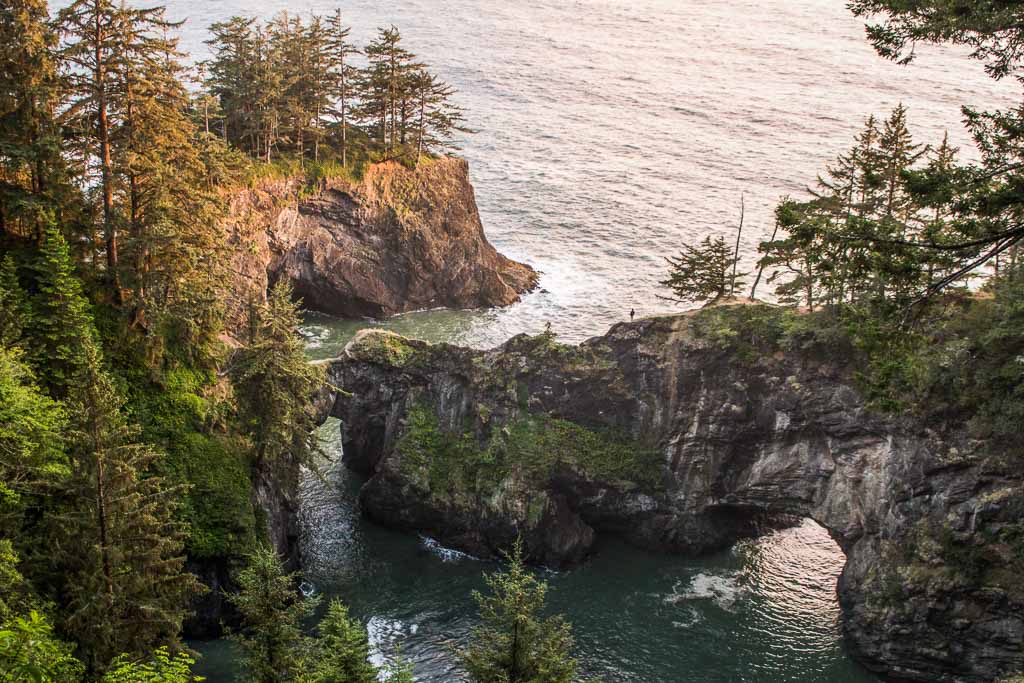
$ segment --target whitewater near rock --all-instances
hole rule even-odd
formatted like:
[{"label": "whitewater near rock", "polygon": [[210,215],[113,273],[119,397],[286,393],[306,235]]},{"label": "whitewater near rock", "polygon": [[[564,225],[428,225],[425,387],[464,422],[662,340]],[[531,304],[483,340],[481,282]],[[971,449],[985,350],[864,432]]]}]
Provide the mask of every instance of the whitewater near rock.
[{"label": "whitewater near rock", "polygon": [[1002,532],[1020,519],[1021,472],[957,424],[929,424],[874,413],[868,408],[854,381],[856,350],[787,329],[782,310],[764,306],[737,306],[621,324],[577,347],[560,344],[549,335],[517,337],[490,352],[423,343],[381,332],[362,332],[329,367],[330,382],[351,392],[325,397],[322,410],[341,419],[346,465],[371,476],[360,494],[364,512],[382,524],[426,533],[447,545],[479,555],[493,555],[520,535],[533,561],[558,567],[584,561],[599,534],[613,533],[646,548],[693,554],[719,548],[775,525],[808,516],[824,526],[848,556],[838,587],[849,645],[867,666],[894,678],[925,681],[986,681],[1024,665],[1024,595],[1009,571],[976,571],[971,557],[1013,556]]}]

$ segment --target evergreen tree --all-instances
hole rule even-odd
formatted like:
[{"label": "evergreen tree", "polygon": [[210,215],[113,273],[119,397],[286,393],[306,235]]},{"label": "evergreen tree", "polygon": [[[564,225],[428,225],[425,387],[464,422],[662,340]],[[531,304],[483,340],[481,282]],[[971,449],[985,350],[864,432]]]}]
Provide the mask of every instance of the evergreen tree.
[{"label": "evergreen tree", "polygon": [[[669,277],[660,284],[672,290],[671,300],[683,303],[690,302],[713,301],[727,295],[733,288],[733,270],[736,259],[733,249],[720,237],[713,239],[708,235],[698,246],[684,245],[680,257],[666,257],[670,267]],[[734,287],[742,287],[742,277],[746,274],[738,274]]]},{"label": "evergreen tree", "polygon": [[88,335],[82,335],[83,367],[76,376],[69,400],[72,427],[69,438],[73,472],[65,506],[55,517],[59,539],[53,551],[67,580],[64,590],[68,606],[66,629],[77,641],[89,670],[102,671],[118,652],[136,656],[152,652],[155,646],[176,643],[190,600],[198,590],[198,580],[184,570],[183,531],[174,517],[176,491],[165,486],[161,478],[151,473],[160,453],[138,440],[139,429],[127,422],[122,412],[124,403],[103,368],[98,348]]},{"label": "evergreen tree", "polygon": [[569,683],[577,679],[577,662],[571,655],[573,640],[569,624],[559,616],[542,618],[547,588],[546,583],[537,579],[526,568],[523,560],[521,543],[517,542],[508,560],[508,568],[485,577],[491,595],[473,594],[480,610],[482,625],[473,630],[471,643],[459,656],[473,680],[478,683]]},{"label": "evergreen tree", "polygon": [[42,228],[44,215],[54,209],[56,185],[61,182],[60,171],[63,165],[59,152],[59,135],[52,116],[58,99],[58,82],[53,53],[57,37],[48,23],[47,3],[43,0],[1,0],[0,5],[0,235],[11,234],[37,237]]},{"label": "evergreen tree", "polygon": [[434,152],[443,152],[454,148],[452,140],[456,132],[473,132],[464,123],[463,111],[450,100],[455,90],[425,69],[420,69],[411,75],[409,82],[414,108],[414,126],[416,153],[416,160],[425,153]]},{"label": "evergreen tree", "polygon": [[283,12],[268,24],[268,37],[271,51],[275,56],[280,90],[276,105],[279,112],[279,134],[282,142],[293,147],[301,163],[305,156],[305,144],[313,125],[313,113],[315,109],[315,85],[312,77],[317,62],[310,36],[300,18]]},{"label": "evergreen tree", "polygon": [[118,233],[119,218],[115,216],[113,160],[111,146],[111,111],[114,94],[111,74],[117,69],[116,59],[118,52],[119,31],[123,28],[119,9],[109,0],[76,0],[59,12],[57,20],[61,35],[66,37],[60,52],[65,87],[69,100],[63,115],[64,127],[79,139],[82,159],[86,167],[98,166],[102,211],[102,228],[106,251],[107,275],[112,285],[115,302],[120,300]]},{"label": "evergreen tree", "polygon": [[783,237],[761,244],[761,268],[782,267],[770,277],[781,302],[830,305],[857,302],[880,306],[904,306],[920,295],[940,271],[948,271],[958,259],[927,253],[920,248],[940,239],[954,243],[958,232],[948,219],[953,196],[950,190],[954,154],[945,143],[938,159],[920,167],[929,150],[914,143],[906,127],[906,109],[898,106],[880,129],[873,117],[868,119],[852,150],[827,169],[808,202],[784,200],[776,210],[777,230]]},{"label": "evergreen tree", "polygon": [[190,81],[196,88],[191,97],[190,107],[194,118],[202,130],[204,138],[212,135],[223,115],[223,111],[217,98],[212,95],[206,88],[207,80],[207,62],[200,62],[194,66]]},{"label": "evergreen tree", "polygon": [[[962,167],[944,175],[945,183],[927,186],[925,193],[933,197],[945,193],[950,200],[948,239],[937,242],[915,239],[871,238],[872,245],[909,247],[915,251],[918,259],[929,262],[940,252],[946,264],[955,264],[951,269],[928,283],[919,300],[963,281],[983,265],[996,261],[1004,255],[1015,261],[1024,237],[1024,227],[1019,218],[1024,196],[1018,189],[1024,180],[1020,160],[1024,106],[1008,111],[983,113],[969,108],[964,109],[968,126],[983,157],[982,163]],[[1012,3],[966,4],[932,0],[910,3],[893,0],[854,0],[849,6],[855,15],[869,19],[868,35],[877,52],[884,57],[906,64],[917,57],[914,47],[921,42],[966,45],[973,50],[972,57],[983,61],[990,76],[1000,79],[1012,74],[1019,76],[1024,53],[1021,24]]]},{"label": "evergreen tree", "polygon": [[820,263],[824,257],[821,235],[829,233],[823,228],[824,222],[819,218],[809,215],[804,206],[791,200],[784,200],[775,211],[777,231],[782,231],[784,237],[764,243],[758,248],[766,255],[759,261],[762,268],[782,268],[773,271],[767,280],[768,284],[776,284],[775,293],[781,303],[792,305],[805,305],[812,309],[817,302],[822,288]]},{"label": "evergreen tree", "polygon": [[182,82],[184,71],[175,40],[165,33],[177,25],[158,21],[155,15],[144,21],[134,19],[132,14],[124,13],[120,47],[126,56],[118,62],[124,68],[117,74],[127,111],[114,139],[116,170],[125,183],[127,198],[127,238],[124,249],[125,283],[133,292],[133,322],[146,332],[152,356],[158,355],[166,339],[194,358],[206,356],[220,330],[226,261],[223,203],[210,179],[212,171],[202,153],[217,146],[200,136],[188,113],[189,99]]},{"label": "evergreen tree", "polygon": [[309,638],[303,634],[301,626],[303,620],[311,615],[317,602],[302,597],[295,587],[296,576],[285,573],[281,560],[273,550],[263,547],[248,557],[248,565],[237,577],[240,592],[228,598],[241,614],[242,629],[232,636],[242,650],[241,664],[247,680],[256,683],[281,683],[297,680],[310,647]]},{"label": "evergreen tree", "polygon": [[341,160],[343,166],[348,167],[350,140],[350,129],[353,106],[354,89],[359,80],[358,71],[352,63],[352,57],[360,52],[349,41],[350,28],[343,23],[340,8],[328,19],[325,49],[326,53],[325,57],[329,88],[327,92],[328,103],[325,108],[335,120],[335,127],[338,133]]},{"label": "evergreen tree", "polygon": [[267,28],[257,25],[253,35],[253,52],[255,61],[252,73],[253,78],[252,89],[254,96],[250,135],[252,139],[256,156],[269,164],[277,144],[283,112],[282,95],[286,74],[282,68],[281,53],[273,43]]},{"label": "evergreen tree", "polygon": [[113,663],[102,679],[103,683],[198,683],[206,679],[191,674],[191,667],[195,663],[191,656],[184,653],[171,654],[165,646],[156,650],[151,657],[143,661],[135,661],[126,656],[119,656]]},{"label": "evergreen tree", "polygon": [[[308,134],[312,144],[314,162],[320,162],[320,146],[325,136],[325,120],[330,107],[334,81],[330,66],[332,61],[329,49],[330,35],[330,27],[320,15],[313,15],[310,20],[308,27],[299,26],[304,32],[304,42],[309,51],[304,103],[308,128]],[[299,158],[305,158],[303,153]]]},{"label": "evergreen tree", "polygon": [[886,218],[906,222],[914,207],[905,191],[904,174],[915,165],[925,152],[921,145],[913,143],[911,135],[907,127],[907,109],[901,104],[894,109],[889,118],[885,121],[879,142],[880,151],[884,160],[884,182],[885,204],[883,214]]},{"label": "evergreen tree", "polygon": [[[951,191],[959,171],[957,160],[958,149],[950,146],[948,132],[937,147],[928,150],[927,162],[924,167],[907,173],[907,191],[914,197],[919,209],[916,219],[918,224],[914,230],[922,242],[939,245],[953,245],[962,238],[955,224],[949,219],[954,218],[953,195]],[[937,250],[931,252],[916,250],[916,255],[923,260],[923,282],[927,285],[957,270],[958,260],[955,253]]]},{"label": "evergreen tree", "polygon": [[250,18],[233,17],[226,21],[213,24],[210,28],[212,36],[206,43],[213,52],[213,57],[204,65],[207,76],[205,83],[210,94],[219,100],[219,107],[223,113],[221,133],[224,139],[252,153],[256,151],[253,142],[253,123],[256,108],[254,92],[255,76],[252,70],[255,62],[254,29],[255,20]]},{"label": "evergreen tree", "polygon": [[858,203],[856,209],[856,216],[861,217],[873,215],[877,212],[885,176],[883,171],[884,163],[881,157],[881,151],[879,146],[880,132],[876,118],[872,114],[865,122],[864,130],[856,137],[853,155],[856,160],[856,171],[859,176],[858,189]]},{"label": "evergreen tree", "polygon": [[361,81],[361,119],[375,121],[377,142],[387,159],[402,155],[401,145],[406,143],[410,127],[411,102],[413,97],[412,80],[424,66],[415,61],[415,56],[401,45],[401,35],[397,27],[379,28],[377,37],[364,50],[368,63]]},{"label": "evergreen tree", "polygon": [[[363,52],[368,59],[365,68],[357,69],[352,58],[361,52],[349,41],[350,28],[344,24],[340,10],[326,19],[315,15],[307,21],[284,12],[265,25],[239,17],[211,26],[214,57],[203,65],[209,94],[217,99],[223,115],[224,137],[256,157],[270,162],[272,150],[294,154],[302,164],[312,143],[314,160],[322,160],[321,144],[329,140],[331,151],[346,168],[357,145],[380,158],[414,161],[422,154],[452,150],[455,132],[471,132],[464,124],[462,111],[451,100],[454,90],[431,73],[402,44],[401,34],[396,27],[382,28]],[[209,125],[209,104],[204,104],[204,126]]]},{"label": "evergreen tree", "polygon": [[31,371],[22,360],[22,352],[16,348],[0,346],[0,537],[17,538],[22,529],[26,509],[39,506],[43,497],[54,493],[57,486],[65,480],[70,472],[66,455],[63,448],[66,417],[63,407],[44,394],[36,385]]},{"label": "evergreen tree", "polygon": [[51,221],[46,227],[44,238],[32,267],[37,291],[30,301],[32,312],[26,332],[32,341],[30,351],[33,365],[44,386],[57,398],[65,398],[74,379],[80,375],[86,363],[84,347],[87,343],[95,343],[95,332],[88,303],[83,294],[81,284],[76,276],[67,243],[61,233]]},{"label": "evergreen tree", "polygon": [[307,672],[302,678],[303,683],[376,683],[378,679],[378,669],[369,662],[369,644],[366,630],[355,620],[349,616],[347,608],[338,600],[333,600],[329,606],[327,613],[318,625],[318,634],[312,649]]},{"label": "evergreen tree", "polygon": [[963,45],[972,49],[972,57],[986,62],[986,71],[994,78],[999,79],[1017,72],[1024,57],[1024,32],[1013,2],[965,3],[946,0],[851,0],[848,6],[856,16],[867,18],[871,23],[867,27],[868,37],[880,55],[903,64],[911,63],[917,55],[915,48],[920,43],[950,44]]},{"label": "evergreen tree", "polygon": [[301,320],[298,306],[293,302],[291,285],[282,279],[272,289],[265,304],[250,313],[250,339],[248,345],[238,353],[232,376],[243,427],[252,440],[255,449],[257,470],[273,475],[290,470],[286,462],[296,462],[315,467],[314,456],[319,449],[311,407],[315,394],[324,384],[323,368],[308,364],[298,329]]}]

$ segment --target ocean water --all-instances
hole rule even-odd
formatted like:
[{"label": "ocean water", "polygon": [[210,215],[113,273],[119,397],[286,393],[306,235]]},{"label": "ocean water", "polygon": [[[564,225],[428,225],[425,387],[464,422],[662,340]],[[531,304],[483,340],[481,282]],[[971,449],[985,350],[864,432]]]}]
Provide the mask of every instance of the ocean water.
[{"label": "ocean water", "polygon": [[[385,322],[343,321],[311,315],[305,328],[311,357],[333,357],[358,327],[381,326],[426,339],[490,347],[519,332],[538,332],[548,324],[565,340],[575,342],[600,333],[635,309],[640,316],[677,310],[659,297],[665,257],[709,234],[734,237],[742,201],[746,211],[741,247],[747,271],[756,259],[756,244],[771,233],[773,207],[783,195],[801,195],[828,161],[847,148],[867,114],[885,115],[899,102],[908,106],[911,128],[920,142],[938,142],[945,131],[971,157],[959,107],[997,108],[1012,104],[1019,94],[1014,83],[994,83],[962,51],[922,46],[917,64],[902,68],[877,58],[842,0],[390,0],[246,0],[167,0],[171,17],[185,20],[184,47],[201,59],[206,25],[236,14],[331,12],[339,3],[362,43],[380,26],[396,24],[413,50],[459,90],[458,100],[479,132],[462,140],[488,237],[501,251],[542,271],[541,288],[513,307],[497,311],[415,313]],[[809,521],[710,557],[694,559],[649,555],[613,539],[603,539],[594,559],[577,570],[549,575],[551,604],[575,623],[579,655],[589,673],[607,681],[874,681],[844,650],[834,585],[844,558],[825,532]],[[451,652],[476,622],[471,593],[493,565],[439,547],[430,540],[384,530],[361,520],[356,502],[357,478],[336,465],[325,480],[308,477],[303,486],[303,548],[308,580],[318,593],[341,596],[368,625],[378,658],[390,657],[398,645],[422,682],[461,680]],[[231,646],[221,641],[194,644],[204,655],[199,667],[213,682],[234,680]],[[329,452],[341,456],[337,423],[322,429]]]},{"label": "ocean water", "polygon": [[848,148],[868,114],[886,115],[901,102],[909,108],[910,128],[920,142],[939,143],[944,132],[969,155],[971,143],[960,121],[962,104],[985,109],[1011,105],[1020,94],[1017,84],[992,82],[964,51],[920,46],[918,62],[905,68],[878,58],[864,38],[863,24],[849,14],[841,0],[221,0],[166,0],[172,18],[186,20],[182,46],[197,58],[206,56],[206,26],[238,13],[268,17],[282,11],[329,13],[339,6],[353,27],[353,39],[363,45],[379,26],[398,25],[408,47],[458,89],[471,126],[480,131],[462,141],[487,234],[500,250],[543,271],[542,289],[517,308],[426,322],[427,328],[444,327],[454,341],[491,345],[521,331],[539,332],[548,323],[569,342],[600,333],[634,309],[641,315],[670,311],[675,305],[658,299],[667,256],[707,235],[734,237],[743,198],[745,217],[741,245],[745,270],[752,270],[758,242],[771,234],[773,209],[782,195],[800,196],[829,160]]}]

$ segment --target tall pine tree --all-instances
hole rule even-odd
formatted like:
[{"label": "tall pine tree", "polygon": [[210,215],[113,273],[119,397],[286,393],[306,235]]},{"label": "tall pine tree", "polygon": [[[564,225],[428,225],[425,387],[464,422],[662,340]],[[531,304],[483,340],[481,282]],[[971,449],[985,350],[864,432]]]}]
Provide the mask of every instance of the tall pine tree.
[{"label": "tall pine tree", "polygon": [[736,261],[733,248],[728,245],[722,237],[712,239],[709,235],[697,246],[684,245],[679,256],[665,258],[670,267],[669,277],[660,284],[672,291],[671,300],[683,303],[688,302],[714,301],[725,296],[736,287],[743,287],[742,278],[744,274],[738,274],[734,280],[733,271]]},{"label": "tall pine tree", "polygon": [[45,217],[54,210],[63,177],[59,134],[53,117],[60,91],[53,52],[58,40],[49,24],[46,0],[3,0],[0,4],[0,238],[6,234],[40,237],[45,224]]},{"label": "tall pine tree", "polygon": [[64,592],[68,607],[65,629],[78,641],[85,663],[92,672],[101,671],[119,654],[145,655],[159,645],[176,644],[190,601],[200,587],[195,577],[184,570],[183,531],[173,513],[178,492],[165,486],[162,479],[152,473],[154,464],[162,455],[139,439],[139,430],[123,416],[124,403],[104,369],[97,345],[83,331],[82,342],[85,364],[76,377],[68,401],[72,428],[68,438],[73,471],[64,507],[56,512],[54,521],[60,532],[53,552],[66,580]]},{"label": "tall pine tree", "polygon": [[120,219],[115,213],[113,155],[111,146],[113,101],[115,97],[113,75],[117,68],[119,32],[123,27],[119,10],[110,0],[76,0],[59,12],[57,20],[63,40],[60,51],[65,91],[69,98],[61,117],[66,131],[75,137],[88,182],[98,167],[100,200],[102,211],[101,225],[106,252],[106,274],[112,288],[112,297],[115,302],[120,302],[119,255],[118,235]]},{"label": "tall pine tree", "polygon": [[310,649],[310,640],[302,631],[302,621],[311,615],[317,601],[304,598],[296,589],[296,576],[285,573],[281,560],[273,550],[263,547],[249,557],[247,566],[237,577],[239,592],[228,598],[241,615],[242,629],[231,637],[240,645],[242,652],[242,664],[247,680],[253,683],[285,683],[297,680]]},{"label": "tall pine tree", "polygon": [[305,356],[304,345],[297,331],[301,320],[298,307],[292,300],[291,285],[282,279],[272,289],[265,304],[251,312],[249,343],[238,354],[232,376],[242,422],[254,445],[257,469],[271,475],[294,471],[288,464],[292,461],[312,466],[318,447],[315,423],[311,408],[314,397],[325,381],[323,368],[309,364]]},{"label": "tall pine tree", "polygon": [[81,374],[87,362],[84,345],[96,343],[96,336],[91,313],[80,282],[76,276],[67,241],[52,221],[46,226],[44,238],[32,266],[36,289],[30,303],[32,312],[25,330],[32,341],[30,352],[33,365],[43,385],[57,398],[66,398],[73,383]]}]

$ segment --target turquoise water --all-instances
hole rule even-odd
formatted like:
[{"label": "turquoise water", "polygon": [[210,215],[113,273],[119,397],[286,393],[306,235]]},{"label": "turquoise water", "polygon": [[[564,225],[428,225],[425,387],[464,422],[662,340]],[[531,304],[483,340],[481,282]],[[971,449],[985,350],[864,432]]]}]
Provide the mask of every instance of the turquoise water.
[{"label": "turquoise water", "polygon": [[[824,530],[808,520],[797,527],[738,544],[729,551],[696,560],[645,553],[612,538],[600,542],[596,556],[581,568],[561,573],[543,572],[551,587],[548,604],[574,622],[578,655],[586,672],[605,682],[824,681],[851,683],[876,680],[848,658],[842,646],[834,584],[844,559]],[[428,539],[385,530],[360,518],[355,499],[361,481],[342,467],[332,467],[324,480],[308,475],[303,482],[303,554],[306,578],[321,595],[342,597],[367,625],[378,661],[392,657],[396,646],[415,667],[418,681],[462,681],[452,653],[477,621],[471,591],[483,589],[482,572],[494,570],[494,565],[438,546]],[[205,655],[198,670],[213,681],[234,681],[230,646],[222,641],[195,645]],[[339,424],[333,419],[321,430],[330,457],[340,457]]]}]

